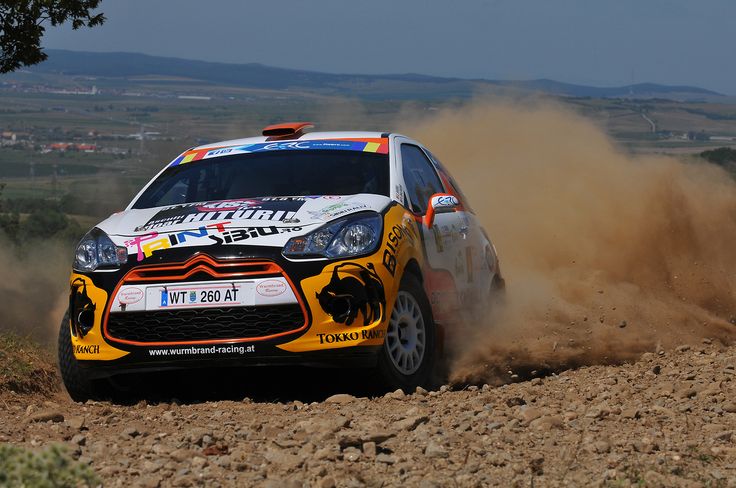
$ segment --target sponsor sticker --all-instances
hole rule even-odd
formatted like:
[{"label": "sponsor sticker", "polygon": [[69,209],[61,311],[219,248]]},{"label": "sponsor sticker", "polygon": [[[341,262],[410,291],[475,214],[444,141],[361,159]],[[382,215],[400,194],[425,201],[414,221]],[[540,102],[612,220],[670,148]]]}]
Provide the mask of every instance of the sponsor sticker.
[{"label": "sponsor sticker", "polygon": [[100,354],[100,346],[96,344],[90,345],[74,345],[74,350],[75,354]]},{"label": "sponsor sticker", "polygon": [[343,202],[334,203],[316,211],[307,211],[313,219],[314,218],[324,220],[328,220],[360,210],[369,209],[368,205],[362,202],[342,201]]},{"label": "sponsor sticker", "polygon": [[266,297],[273,297],[281,295],[286,292],[286,284],[280,281],[276,280],[265,280],[258,284],[256,288],[256,292],[260,295]]},{"label": "sponsor sticker", "polygon": [[232,146],[224,148],[196,149],[186,151],[171,162],[168,166],[175,166],[209,158],[232,154],[255,153],[273,151],[302,150],[341,150],[366,152],[384,154],[388,154],[388,138],[369,138],[367,139],[345,140],[341,139],[335,140],[317,140],[286,142],[272,142],[249,144],[241,146]]},{"label": "sponsor sticker", "polygon": [[441,196],[435,197],[434,207],[454,207],[459,205],[459,201],[456,197],[448,195]]},{"label": "sponsor sticker", "polygon": [[411,227],[407,222],[401,225],[394,225],[388,232],[383,255],[383,264],[387,271],[393,276],[395,275],[397,263],[397,254],[399,249],[406,238],[413,242],[414,240],[413,231]]},{"label": "sponsor sticker", "polygon": [[361,340],[368,340],[381,339],[385,336],[385,332],[382,330],[377,330],[374,329],[370,330],[366,330],[336,333],[318,333],[317,335],[321,344],[329,344],[345,342],[355,342]]},{"label": "sponsor sticker", "polygon": [[143,291],[136,287],[128,287],[121,290],[118,295],[118,301],[122,304],[126,305],[130,305],[138,302],[143,299],[144,295]]},{"label": "sponsor sticker", "polygon": [[255,198],[249,199],[223,200],[181,204],[170,206],[159,211],[146,223],[136,228],[137,232],[153,230],[175,225],[188,224],[194,225],[223,220],[229,221],[252,220],[264,222],[280,222],[293,217],[304,203],[304,199],[263,199]]},{"label": "sponsor sticker", "polygon": [[255,352],[255,345],[233,345],[203,347],[195,346],[179,348],[153,349],[148,350],[150,356],[172,356],[195,355],[209,355],[222,354],[226,355],[245,354],[250,354]]}]

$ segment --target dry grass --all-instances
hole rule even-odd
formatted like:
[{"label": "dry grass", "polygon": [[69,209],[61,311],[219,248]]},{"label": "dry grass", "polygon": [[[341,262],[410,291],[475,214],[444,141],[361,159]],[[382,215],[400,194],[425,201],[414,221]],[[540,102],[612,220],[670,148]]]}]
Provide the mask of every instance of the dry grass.
[{"label": "dry grass", "polygon": [[52,350],[40,346],[29,338],[22,337],[11,333],[0,332],[0,393],[11,391],[18,393],[34,393],[45,394],[59,391],[59,380]]}]

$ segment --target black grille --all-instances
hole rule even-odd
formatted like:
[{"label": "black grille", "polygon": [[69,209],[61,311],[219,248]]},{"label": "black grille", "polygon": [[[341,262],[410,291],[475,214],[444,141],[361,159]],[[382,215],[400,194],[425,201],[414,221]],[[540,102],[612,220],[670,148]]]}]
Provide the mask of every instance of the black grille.
[{"label": "black grille", "polygon": [[183,343],[192,341],[255,338],[292,331],[301,327],[304,323],[304,315],[298,304],[249,307],[190,309],[139,312],[113,313],[109,315],[107,327],[108,335],[113,339],[117,339],[147,343],[160,342],[172,342]]}]

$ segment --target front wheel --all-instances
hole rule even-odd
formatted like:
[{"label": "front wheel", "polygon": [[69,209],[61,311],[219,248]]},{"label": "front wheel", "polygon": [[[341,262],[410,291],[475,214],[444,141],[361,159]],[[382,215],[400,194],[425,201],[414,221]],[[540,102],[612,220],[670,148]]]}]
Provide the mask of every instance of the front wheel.
[{"label": "front wheel", "polygon": [[405,275],[402,280],[387,329],[383,346],[379,355],[378,367],[382,377],[390,388],[400,388],[406,392],[411,392],[418,386],[429,386],[436,357],[436,331],[429,302],[419,280],[412,275]]},{"label": "front wheel", "polygon": [[101,399],[109,396],[109,390],[106,386],[104,380],[91,380],[86,372],[79,364],[73,353],[71,338],[71,331],[68,310],[61,322],[58,340],[58,352],[59,368],[64,385],[68,393],[73,400],[77,402],[83,402],[90,399]]}]

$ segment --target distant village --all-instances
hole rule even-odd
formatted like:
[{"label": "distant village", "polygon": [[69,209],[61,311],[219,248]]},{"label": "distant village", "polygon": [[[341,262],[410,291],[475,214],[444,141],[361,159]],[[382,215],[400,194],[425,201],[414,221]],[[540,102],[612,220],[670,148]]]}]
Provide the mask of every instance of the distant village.
[{"label": "distant village", "polygon": [[122,155],[131,153],[131,149],[127,147],[119,147],[112,145],[99,144],[100,141],[134,141],[162,139],[161,133],[152,131],[143,131],[127,134],[101,134],[96,131],[90,131],[85,134],[65,134],[67,140],[49,141],[50,135],[45,128],[41,134],[34,134],[32,130],[26,131],[3,130],[0,127],[0,147],[33,150],[42,153],[58,152],[62,153],[69,152],[100,153]]}]

